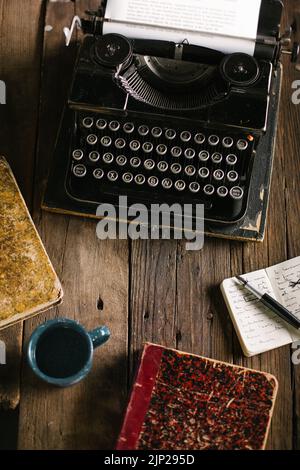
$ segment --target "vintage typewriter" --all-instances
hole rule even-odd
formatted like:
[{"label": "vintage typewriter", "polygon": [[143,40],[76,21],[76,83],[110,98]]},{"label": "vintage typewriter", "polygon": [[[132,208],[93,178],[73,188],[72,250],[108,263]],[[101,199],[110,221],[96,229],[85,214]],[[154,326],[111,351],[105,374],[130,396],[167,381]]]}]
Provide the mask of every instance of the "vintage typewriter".
[{"label": "vintage typewriter", "polygon": [[[94,216],[99,203],[109,202],[118,205],[119,195],[127,195],[129,204],[140,202],[148,206],[154,203],[204,204],[206,231],[210,234],[232,238],[261,240],[264,234],[274,149],[276,124],[281,78],[281,68],[279,60],[283,47],[288,41],[287,34],[280,38],[279,29],[282,13],[282,2],[275,0],[262,0],[254,56],[238,52],[227,54],[203,47],[157,40],[133,39],[116,33],[102,34],[105,4],[80,22],[85,36],[79,52],[68,102],[63,118],[56,146],[54,161],[43,205],[46,209]],[[297,59],[299,45],[295,44],[291,52],[293,62]]]}]

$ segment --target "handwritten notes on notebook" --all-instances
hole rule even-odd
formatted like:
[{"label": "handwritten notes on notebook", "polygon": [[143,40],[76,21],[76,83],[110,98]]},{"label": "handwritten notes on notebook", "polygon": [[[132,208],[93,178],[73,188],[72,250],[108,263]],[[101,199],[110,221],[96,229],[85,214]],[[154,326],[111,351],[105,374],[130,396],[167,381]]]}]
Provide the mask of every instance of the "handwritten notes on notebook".
[{"label": "handwritten notes on notebook", "polygon": [[243,52],[253,55],[254,52],[261,4],[261,0],[252,0],[245,5],[245,0],[184,0],[126,0],[108,0],[103,28],[103,33],[118,33],[128,37],[172,41],[176,43],[180,43],[186,40],[193,44],[222,51],[226,53]]},{"label": "handwritten notes on notebook", "polygon": [[[264,306],[234,278],[223,281],[221,288],[222,291],[245,355],[251,356],[300,340],[300,333],[281,319],[280,317]],[[250,273],[244,276],[248,281],[260,291],[268,293],[282,304],[300,319],[300,257],[288,261],[266,269]]]}]

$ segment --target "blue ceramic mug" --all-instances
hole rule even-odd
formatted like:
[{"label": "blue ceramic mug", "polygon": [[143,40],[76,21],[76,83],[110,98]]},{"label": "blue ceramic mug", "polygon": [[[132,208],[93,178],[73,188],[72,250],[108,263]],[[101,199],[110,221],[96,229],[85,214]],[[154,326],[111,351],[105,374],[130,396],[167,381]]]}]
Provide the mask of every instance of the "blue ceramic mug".
[{"label": "blue ceramic mug", "polygon": [[75,321],[63,318],[59,318],[48,321],[37,328],[33,333],[28,344],[27,355],[28,361],[31,368],[36,375],[47,383],[60,387],[67,387],[75,384],[85,378],[92,368],[94,349],[102,345],[110,338],[110,330],[105,326],[100,327],[90,332],[88,332],[85,328]]}]

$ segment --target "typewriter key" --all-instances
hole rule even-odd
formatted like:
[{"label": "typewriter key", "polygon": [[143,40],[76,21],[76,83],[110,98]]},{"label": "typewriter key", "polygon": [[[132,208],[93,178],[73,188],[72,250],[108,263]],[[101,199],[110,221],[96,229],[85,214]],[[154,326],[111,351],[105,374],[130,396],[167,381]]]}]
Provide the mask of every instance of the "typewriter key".
[{"label": "typewriter key", "polygon": [[228,165],[233,166],[237,163],[237,156],[233,154],[229,154],[226,158],[226,161]]},{"label": "typewriter key", "polygon": [[196,171],[196,169],[193,165],[189,165],[185,167],[185,171],[186,175],[190,177],[195,175]]},{"label": "typewriter key", "polygon": [[171,149],[171,155],[176,158],[180,157],[182,153],[182,151],[181,147],[176,146]]},{"label": "typewriter key", "polygon": [[139,125],[138,131],[139,135],[143,137],[147,136],[149,133],[149,127],[145,125],[141,125],[140,127]]},{"label": "typewriter key", "polygon": [[172,164],[171,167],[171,172],[174,174],[179,174],[182,170],[182,168],[180,164],[174,163],[176,164]]},{"label": "typewriter key", "polygon": [[101,142],[102,146],[106,147],[110,147],[112,143],[112,139],[108,136],[105,136],[101,138]]},{"label": "typewriter key", "polygon": [[214,194],[215,190],[214,186],[213,186],[209,184],[205,186],[204,189],[204,193],[208,196],[212,196]]},{"label": "typewriter key", "polygon": [[200,184],[197,182],[191,182],[189,186],[189,190],[193,193],[198,193],[200,190]]},{"label": "typewriter key", "polygon": [[73,170],[73,174],[77,177],[84,177],[86,175],[87,171],[85,166],[81,164],[78,164],[74,166]]},{"label": "typewriter key", "polygon": [[93,176],[97,179],[99,180],[103,178],[104,174],[104,171],[101,169],[98,168],[93,171]]},{"label": "typewriter key", "polygon": [[222,142],[223,147],[228,148],[232,147],[233,146],[233,142],[234,142],[232,138],[230,137],[225,137]]},{"label": "typewriter key", "polygon": [[116,171],[109,171],[107,175],[107,178],[112,182],[118,181],[117,180],[119,175],[118,174]]},{"label": "typewriter key", "polygon": [[153,144],[149,142],[145,142],[142,147],[144,152],[147,153],[151,153],[153,150]]},{"label": "typewriter key", "polygon": [[172,129],[167,129],[165,132],[165,137],[169,140],[174,140],[176,137],[176,131]]},{"label": "typewriter key", "polygon": [[121,138],[117,138],[119,139],[116,139],[115,143],[115,147],[118,149],[121,149],[125,147],[126,146],[126,142],[125,139]]},{"label": "typewriter key", "polygon": [[97,143],[98,139],[96,135],[92,134],[91,134],[87,136],[87,143],[90,145],[95,145]]},{"label": "typewriter key", "polygon": [[206,167],[202,167],[204,168],[200,168],[198,172],[199,176],[203,179],[205,179],[209,177],[210,173],[209,169]]},{"label": "typewriter key", "polygon": [[82,123],[84,127],[88,129],[92,127],[94,123],[94,122],[93,118],[89,117],[87,117],[83,119]]},{"label": "typewriter key", "polygon": [[187,159],[192,159],[194,158],[196,153],[194,149],[190,148],[189,148],[185,150],[184,154]]},{"label": "typewriter key", "polygon": [[113,162],[114,158],[113,154],[111,153],[105,153],[103,156],[103,162],[107,164],[111,164]]},{"label": "typewriter key", "polygon": [[136,175],[134,179],[136,183],[136,184],[141,185],[143,185],[145,182],[145,176],[141,174],[137,174],[139,175]]},{"label": "typewriter key", "polygon": [[148,178],[148,182],[149,186],[154,187],[156,187],[159,183],[159,181],[157,177],[156,176],[152,176]]},{"label": "typewriter key", "polygon": [[107,126],[107,121],[103,119],[98,119],[96,123],[96,127],[100,130],[104,130]]},{"label": "typewriter key", "polygon": [[118,131],[120,127],[120,123],[118,121],[114,120],[109,123],[109,129],[113,132],[114,132]]},{"label": "typewriter key", "polygon": [[223,180],[225,175],[223,171],[221,170],[217,170],[213,172],[213,177],[216,181],[220,181]]},{"label": "typewriter key", "polygon": [[191,133],[188,131],[182,131],[180,135],[180,139],[184,142],[189,142],[191,139]]},{"label": "typewriter key", "polygon": [[212,156],[212,159],[213,163],[218,164],[220,164],[222,162],[223,158],[222,154],[218,153],[214,153]]},{"label": "typewriter key", "polygon": [[127,161],[127,158],[123,155],[119,155],[116,159],[116,163],[120,166],[122,166],[126,165]]},{"label": "typewriter key", "polygon": [[230,171],[229,173],[228,171],[227,178],[229,182],[236,182],[238,180],[239,176],[237,172],[235,171]]},{"label": "typewriter key", "polygon": [[128,122],[123,125],[123,129],[125,133],[130,134],[134,131],[135,127],[133,123],[129,122]]},{"label": "typewriter key", "polygon": [[144,165],[145,169],[149,170],[153,170],[155,166],[155,164],[154,160],[150,159],[146,159],[148,160],[145,160]]},{"label": "typewriter key", "polygon": [[238,200],[242,199],[244,195],[244,193],[243,189],[237,186],[230,189],[230,195],[233,199]]},{"label": "typewriter key", "polygon": [[205,151],[201,151],[199,154],[199,159],[204,162],[208,160],[210,156],[209,152],[204,150]]},{"label": "typewriter key", "polygon": [[158,155],[162,156],[166,154],[167,152],[167,146],[163,144],[161,144],[157,146],[156,150],[158,154]]},{"label": "typewriter key", "polygon": [[136,157],[133,157],[132,159],[131,157],[130,164],[133,168],[137,168],[141,165],[141,161],[140,158]]},{"label": "typewriter key", "polygon": [[186,184],[183,180],[179,180],[175,182],[175,188],[179,191],[183,191],[185,189],[186,185]]},{"label": "typewriter key", "polygon": [[130,142],[129,146],[132,151],[137,151],[139,150],[141,145],[139,141],[135,140],[134,140]]},{"label": "typewriter key", "polygon": [[173,184],[172,180],[169,178],[167,178],[163,180],[162,183],[163,188],[168,190],[172,188]]},{"label": "typewriter key", "polygon": [[128,184],[132,182],[133,178],[133,175],[130,173],[124,173],[122,177],[123,181]]},{"label": "typewriter key", "polygon": [[78,149],[76,150],[74,150],[72,154],[73,158],[78,161],[82,159],[84,155],[82,150]]},{"label": "typewriter key", "polygon": [[166,172],[168,169],[168,163],[165,161],[160,161],[159,163],[158,161],[157,167],[160,172]]},{"label": "typewriter key", "polygon": [[89,156],[89,160],[92,162],[97,162],[99,160],[100,156],[100,154],[96,151],[92,151],[94,152],[90,152]]},{"label": "typewriter key", "polygon": [[219,140],[220,140],[218,136],[214,135],[210,135],[212,136],[209,136],[208,141],[211,146],[217,146],[219,142]]},{"label": "typewriter key", "polygon": [[217,190],[217,193],[219,197],[224,198],[228,195],[228,188],[224,186],[220,186]]},{"label": "typewriter key", "polygon": [[248,147],[248,142],[246,140],[242,139],[240,139],[237,143],[237,148],[241,151],[245,151]]},{"label": "typewriter key", "polygon": [[194,138],[196,144],[202,145],[205,141],[206,139],[205,135],[201,133],[197,133]]},{"label": "typewriter key", "polygon": [[153,137],[157,138],[161,137],[162,133],[162,129],[158,127],[154,127],[151,132]]}]

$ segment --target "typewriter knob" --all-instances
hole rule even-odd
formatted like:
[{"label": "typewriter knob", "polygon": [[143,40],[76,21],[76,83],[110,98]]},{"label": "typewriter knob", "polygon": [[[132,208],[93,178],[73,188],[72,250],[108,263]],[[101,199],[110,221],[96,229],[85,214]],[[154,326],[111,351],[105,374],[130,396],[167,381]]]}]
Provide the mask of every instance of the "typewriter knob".
[{"label": "typewriter knob", "polygon": [[97,62],[101,65],[108,68],[114,68],[118,66],[126,67],[130,62],[132,58],[133,51],[132,46],[128,39],[120,35],[116,34],[107,34],[97,39],[94,46],[94,55]]},{"label": "typewriter knob", "polygon": [[242,53],[233,53],[235,54],[228,55],[224,58],[220,66],[222,75],[225,80],[231,84],[241,86],[247,86],[251,85],[255,83],[259,76],[260,70],[259,65],[255,58],[249,55]]}]

